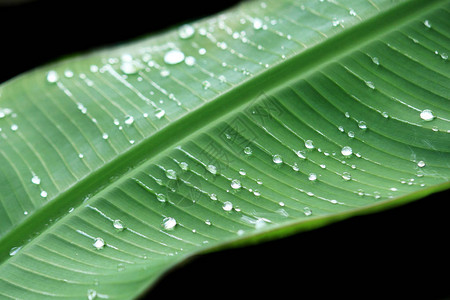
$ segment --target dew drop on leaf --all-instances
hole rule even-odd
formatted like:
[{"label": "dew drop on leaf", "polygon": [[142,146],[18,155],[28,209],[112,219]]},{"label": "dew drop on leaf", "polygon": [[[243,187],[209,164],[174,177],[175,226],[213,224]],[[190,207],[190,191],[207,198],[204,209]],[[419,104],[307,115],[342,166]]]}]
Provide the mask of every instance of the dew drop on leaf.
[{"label": "dew drop on leaf", "polygon": [[353,151],[352,153],[352,148],[348,146],[344,146],[341,151],[342,155],[347,156],[348,156],[352,155]]},{"label": "dew drop on leaf", "polygon": [[273,162],[276,164],[281,164],[283,162],[282,158],[279,154],[275,154],[274,156],[273,154]]},{"label": "dew drop on leaf", "polygon": [[317,174],[313,173],[310,173],[308,176],[308,180],[312,181],[316,181],[317,179]]},{"label": "dew drop on leaf", "polygon": [[162,227],[167,230],[172,230],[177,225],[177,221],[173,218],[171,217],[168,217],[164,218],[162,223]]},{"label": "dew drop on leaf", "polygon": [[231,211],[233,208],[233,204],[229,201],[225,201],[223,204],[222,209],[225,211]]},{"label": "dew drop on leaf", "polygon": [[49,83],[55,83],[59,78],[59,77],[56,71],[52,70],[47,73],[47,77],[46,78]]},{"label": "dew drop on leaf", "polygon": [[231,182],[231,187],[234,189],[240,189],[241,187],[241,182],[238,180],[237,179],[233,179]]},{"label": "dew drop on leaf", "polygon": [[430,109],[427,109],[423,110],[420,114],[420,118],[425,121],[432,121],[435,117],[435,116],[431,110]]},{"label": "dew drop on leaf", "polygon": [[195,33],[195,28],[192,26],[188,24],[187,24],[180,26],[178,29],[178,36],[182,39],[188,39],[192,37]]},{"label": "dew drop on leaf", "polygon": [[116,231],[120,232],[124,230],[125,228],[124,224],[123,223],[120,219],[117,219],[113,221],[113,226],[116,230]]},{"label": "dew drop on leaf", "polygon": [[31,177],[31,182],[34,184],[39,185],[41,181],[41,180],[37,175],[33,175],[32,179]]},{"label": "dew drop on leaf", "polygon": [[175,171],[171,169],[167,169],[165,173],[167,178],[174,180],[178,179],[177,178],[177,176],[176,171]]},{"label": "dew drop on leaf", "polygon": [[305,143],[305,147],[309,149],[313,149],[314,148],[313,141],[311,140],[306,140]]},{"label": "dew drop on leaf", "polygon": [[171,65],[177,64],[183,61],[184,61],[185,57],[184,53],[179,50],[174,49],[176,50],[171,50],[166,53],[164,57],[164,62]]},{"label": "dew drop on leaf", "polygon": [[104,248],[105,244],[104,240],[103,239],[98,237],[99,238],[95,238],[93,245],[97,250],[100,250]]}]

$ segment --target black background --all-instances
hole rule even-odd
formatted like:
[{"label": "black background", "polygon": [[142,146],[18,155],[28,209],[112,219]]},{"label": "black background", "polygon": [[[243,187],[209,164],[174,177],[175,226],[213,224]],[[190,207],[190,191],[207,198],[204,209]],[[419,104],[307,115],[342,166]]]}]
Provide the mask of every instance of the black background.
[{"label": "black background", "polygon": [[[403,206],[376,214],[354,218],[319,229],[255,246],[230,250],[199,257],[163,277],[157,286],[142,298],[171,299],[181,296],[186,299],[193,297],[204,299],[221,296],[235,298],[273,298],[290,297],[301,299],[450,299],[450,273],[449,230],[450,226],[448,194],[441,193]],[[0,6],[0,83],[19,74],[48,62],[64,56],[126,41],[177,24],[215,13],[233,5],[239,1],[151,1],[127,0],[122,2],[99,0],[36,0],[25,4],[10,6]]]}]

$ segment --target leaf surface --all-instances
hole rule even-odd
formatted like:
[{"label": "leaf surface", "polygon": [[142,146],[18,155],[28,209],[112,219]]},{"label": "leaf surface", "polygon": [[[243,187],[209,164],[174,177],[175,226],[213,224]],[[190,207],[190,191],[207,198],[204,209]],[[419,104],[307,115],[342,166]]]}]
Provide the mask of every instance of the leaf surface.
[{"label": "leaf surface", "polygon": [[87,297],[92,298],[135,298],[167,271],[193,255],[236,245],[243,245],[325,225],[335,221],[401,204],[449,188],[450,74],[447,57],[450,50],[449,1],[286,1],[247,2],[229,11],[137,42],[61,61],[27,73],[2,85],[0,91],[0,259],[0,295],[9,298]]}]

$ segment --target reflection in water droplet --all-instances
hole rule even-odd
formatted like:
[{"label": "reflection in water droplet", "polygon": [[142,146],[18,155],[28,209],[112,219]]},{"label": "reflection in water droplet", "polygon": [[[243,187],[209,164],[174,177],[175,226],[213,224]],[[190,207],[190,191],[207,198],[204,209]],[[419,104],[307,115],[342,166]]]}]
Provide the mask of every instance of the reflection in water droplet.
[{"label": "reflection in water droplet", "polygon": [[427,109],[423,110],[420,114],[420,118],[425,121],[432,121],[435,117],[435,116],[431,110],[430,109]]},{"label": "reflection in water droplet", "polygon": [[176,220],[174,218],[170,217],[165,217],[167,218],[164,218],[162,223],[162,227],[167,230],[172,230],[177,224]]},{"label": "reflection in water droplet", "polygon": [[99,238],[95,238],[93,245],[97,250],[100,250],[104,248],[105,244],[104,240],[103,239],[98,237]]}]

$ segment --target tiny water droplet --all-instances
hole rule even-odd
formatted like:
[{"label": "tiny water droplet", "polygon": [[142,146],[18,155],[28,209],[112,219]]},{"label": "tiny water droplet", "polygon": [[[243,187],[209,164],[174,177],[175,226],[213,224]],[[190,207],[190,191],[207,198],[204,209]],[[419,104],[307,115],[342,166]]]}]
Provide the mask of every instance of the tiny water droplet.
[{"label": "tiny water droplet", "polygon": [[160,118],[164,117],[165,113],[165,110],[160,108],[157,108],[155,111],[155,117],[159,119],[162,119]]},{"label": "tiny water droplet", "polygon": [[342,177],[343,179],[347,181],[351,180],[351,174],[347,172],[343,172]]},{"label": "tiny water droplet", "polygon": [[229,201],[225,201],[223,204],[222,209],[225,211],[231,211],[233,208],[233,204]]},{"label": "tiny water droplet", "polygon": [[56,71],[52,70],[47,73],[47,77],[46,78],[49,83],[56,83],[54,82],[58,81],[59,77]]},{"label": "tiny water droplet", "polygon": [[417,164],[417,166],[421,168],[425,166],[427,164],[423,161],[419,161]]},{"label": "tiny water droplet", "polygon": [[353,16],[357,16],[357,14],[355,10],[354,9],[350,9],[349,12],[350,15]]},{"label": "tiny water droplet", "polygon": [[97,298],[97,293],[96,291],[92,289],[88,289],[87,294],[87,296],[88,300],[95,300],[93,299]]},{"label": "tiny water droplet", "polygon": [[304,206],[303,211],[305,215],[306,216],[310,216],[312,214],[312,210],[308,207],[305,207]]},{"label": "tiny water droplet", "polygon": [[201,55],[205,55],[206,53],[206,49],[204,48],[200,48],[198,51],[199,54]]},{"label": "tiny water droplet", "polygon": [[424,120],[425,121],[432,121],[435,117],[435,116],[431,110],[430,109],[427,109],[423,110],[420,114],[420,118]]},{"label": "tiny water droplet", "polygon": [[292,167],[293,170],[297,172],[300,170],[300,169],[297,163],[294,163]]},{"label": "tiny water droplet", "polygon": [[239,172],[240,175],[245,176],[246,175],[246,171],[244,169],[240,169]]},{"label": "tiny water droplet", "polygon": [[176,171],[175,171],[171,169],[167,169],[165,173],[167,178],[174,180],[178,179],[177,178],[177,176]]},{"label": "tiny water droplet", "polygon": [[156,196],[158,201],[163,203],[166,202],[166,196],[163,194],[160,193],[156,194]]},{"label": "tiny water droplet", "polygon": [[120,232],[124,230],[125,228],[124,224],[123,223],[120,219],[117,219],[113,221],[113,226],[116,230],[116,231]]},{"label": "tiny water droplet", "polygon": [[380,65],[379,58],[377,57],[372,57],[372,61],[375,65],[379,66]]},{"label": "tiny water droplet", "polygon": [[211,174],[216,175],[217,173],[217,167],[214,165],[209,165],[208,164],[207,169]]},{"label": "tiny water droplet", "polygon": [[344,146],[341,151],[342,155],[347,156],[351,156],[353,152],[352,153],[352,148],[348,146]]},{"label": "tiny water droplet", "polygon": [[382,112],[381,114],[384,118],[388,119],[386,118],[389,118],[389,116],[388,112]]},{"label": "tiny water droplet", "polygon": [[308,176],[308,180],[312,181],[316,181],[317,179],[317,174],[313,173],[310,173]]},{"label": "tiny water droplet", "polygon": [[9,255],[12,256],[16,255],[21,249],[23,247],[21,246],[17,247],[12,247],[9,252]]},{"label": "tiny water droplet", "polygon": [[354,138],[355,134],[353,131],[348,131],[347,135],[349,136],[347,137]]},{"label": "tiny water droplet", "polygon": [[180,168],[184,171],[186,171],[190,168],[189,167],[188,163],[184,162],[180,162],[179,164]]},{"label": "tiny water droplet", "polygon": [[10,128],[12,131],[17,131],[18,129],[19,128],[17,124],[12,124]]},{"label": "tiny water droplet", "polygon": [[39,185],[41,181],[41,180],[37,175],[33,175],[32,179],[31,177],[31,182],[34,184]]},{"label": "tiny water droplet", "polygon": [[187,24],[180,26],[178,29],[178,34],[181,39],[187,39],[192,37],[195,33],[195,28],[192,26],[188,24]]},{"label": "tiny water droplet", "polygon": [[423,23],[427,28],[431,28],[432,26],[429,20],[428,19],[423,22]]},{"label": "tiny water droplet", "polygon": [[257,18],[254,18],[253,21],[253,28],[256,30],[258,30],[262,28],[263,27],[263,23],[261,19]]},{"label": "tiny water droplet", "polygon": [[48,194],[47,192],[43,190],[42,192],[41,190],[40,196],[44,198],[45,198],[49,195]]},{"label": "tiny water droplet", "polygon": [[177,224],[176,220],[174,218],[170,217],[165,217],[167,218],[164,218],[162,223],[162,227],[167,230],[172,230]]},{"label": "tiny water droplet", "polygon": [[279,154],[275,154],[274,156],[273,154],[273,162],[276,164],[281,164],[283,162],[282,158]]},{"label": "tiny water droplet", "polygon": [[367,123],[366,125],[365,121],[359,121],[358,123],[358,127],[363,130],[366,130],[367,128]]},{"label": "tiny water droplet", "polygon": [[237,179],[233,179],[231,182],[231,187],[234,189],[240,189],[241,187],[241,182],[238,180]]},{"label": "tiny water droplet", "polygon": [[374,90],[375,88],[375,84],[371,81],[365,81],[365,83],[370,89]]},{"label": "tiny water droplet", "polygon": [[97,250],[100,250],[104,248],[105,244],[104,240],[103,239],[98,237],[99,238],[95,238],[93,245]]},{"label": "tiny water droplet", "polygon": [[174,49],[176,50],[171,50],[166,53],[164,57],[164,62],[171,65],[177,64],[181,62],[185,59],[185,57],[184,53],[179,50]]},{"label": "tiny water droplet", "polygon": [[251,155],[252,153],[252,149],[249,147],[245,147],[244,149],[244,153],[247,155]]},{"label": "tiny water droplet", "polygon": [[332,22],[332,26],[335,27],[337,27],[340,23],[339,19],[335,18],[333,18]]},{"label": "tiny water droplet", "polygon": [[210,199],[215,201],[218,200],[217,195],[213,193],[211,194],[210,195]]},{"label": "tiny water droplet", "polygon": [[124,122],[126,125],[132,125],[134,122],[134,117],[132,116],[127,116]]},{"label": "tiny water droplet", "polygon": [[185,64],[189,66],[193,66],[195,64],[196,60],[193,56],[187,56],[185,59]]},{"label": "tiny water droplet", "polygon": [[305,143],[305,147],[309,149],[313,149],[314,148],[313,141],[311,140],[306,140]]}]

